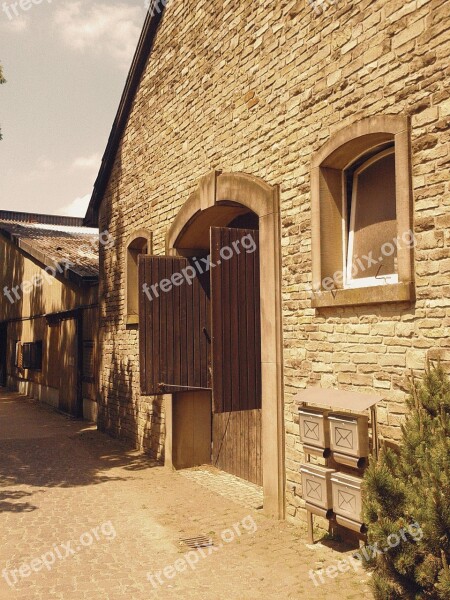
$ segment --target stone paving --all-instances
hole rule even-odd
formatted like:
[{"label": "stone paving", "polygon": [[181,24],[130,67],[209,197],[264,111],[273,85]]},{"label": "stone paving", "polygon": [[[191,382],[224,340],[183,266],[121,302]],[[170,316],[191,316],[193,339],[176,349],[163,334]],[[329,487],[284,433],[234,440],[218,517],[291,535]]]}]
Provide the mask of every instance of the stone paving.
[{"label": "stone paving", "polygon": [[191,480],[208,489],[245,507],[256,509],[262,509],[263,505],[263,493],[261,487],[241,479],[219,470],[211,466],[205,466],[200,468],[185,469],[179,472],[180,475]]},{"label": "stone paving", "polygon": [[[198,600],[297,599],[347,599],[370,598],[366,573],[361,569],[347,571],[316,586],[308,575],[310,571],[333,565],[349,555],[349,551],[327,541],[311,546],[306,544],[305,529],[267,519],[254,508],[258,492],[208,468],[175,473],[157,465],[147,457],[98,432],[90,425],[67,418],[18,395],[2,393],[0,397],[0,572],[0,600],[111,600],[194,599]],[[183,540],[205,536],[203,546],[197,549],[198,541],[189,545]],[[222,485],[221,495],[213,490]],[[242,490],[233,498],[233,490]]]}]

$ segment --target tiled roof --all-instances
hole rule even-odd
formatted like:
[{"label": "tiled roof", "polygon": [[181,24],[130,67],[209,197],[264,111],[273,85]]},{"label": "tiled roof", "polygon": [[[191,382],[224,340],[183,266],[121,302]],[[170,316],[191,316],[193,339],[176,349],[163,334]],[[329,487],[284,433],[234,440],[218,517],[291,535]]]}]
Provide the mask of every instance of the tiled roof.
[{"label": "tiled roof", "polygon": [[0,233],[9,239],[26,253],[45,266],[53,267],[58,264],[67,265],[66,273],[68,277],[79,283],[94,282],[98,281],[99,265],[98,251],[99,245],[99,229],[83,226],[83,219],[4,211],[0,211]]}]

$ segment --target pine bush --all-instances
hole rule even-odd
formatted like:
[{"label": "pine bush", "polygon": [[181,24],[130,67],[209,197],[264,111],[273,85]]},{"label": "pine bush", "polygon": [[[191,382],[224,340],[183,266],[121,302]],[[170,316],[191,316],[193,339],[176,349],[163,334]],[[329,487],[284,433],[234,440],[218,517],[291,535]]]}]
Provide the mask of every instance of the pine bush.
[{"label": "pine bush", "polygon": [[[429,365],[421,382],[410,377],[410,393],[407,401],[408,414],[402,429],[402,438],[399,451],[395,452],[386,446],[382,447],[378,460],[371,460],[364,478],[364,519],[368,527],[368,543],[381,549],[367,566],[373,570],[372,583],[376,600],[419,600],[423,599],[450,600],[450,380],[440,365]],[[386,542],[390,535],[397,536],[402,532],[400,543],[392,547]]]}]

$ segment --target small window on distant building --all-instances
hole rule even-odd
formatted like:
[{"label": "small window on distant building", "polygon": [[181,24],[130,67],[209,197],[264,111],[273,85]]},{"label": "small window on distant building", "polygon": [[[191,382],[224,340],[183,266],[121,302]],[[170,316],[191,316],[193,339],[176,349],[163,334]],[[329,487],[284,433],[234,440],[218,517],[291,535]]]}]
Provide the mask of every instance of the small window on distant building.
[{"label": "small window on distant building", "polygon": [[19,369],[23,369],[22,350],[22,345],[20,341],[16,341],[15,351],[15,355],[14,366]]},{"label": "small window on distant building", "polygon": [[374,153],[370,158],[365,157],[350,168],[347,173],[348,231],[345,276],[345,287],[363,287],[398,282],[397,257],[397,248],[395,242],[397,235],[396,199],[395,178],[395,157],[394,148],[392,147],[380,152]]},{"label": "small window on distant building", "polygon": [[83,380],[87,382],[92,382],[94,379],[94,341],[83,341]]},{"label": "small window on distant building", "polygon": [[126,250],[126,323],[130,325],[138,325],[139,305],[138,280],[138,258],[140,254],[146,254],[150,252],[150,235],[143,233],[137,233],[135,237],[128,244]]},{"label": "small window on distant building", "polygon": [[29,343],[24,343],[22,347],[22,366],[24,369],[35,370],[42,370],[42,340],[37,342]]}]

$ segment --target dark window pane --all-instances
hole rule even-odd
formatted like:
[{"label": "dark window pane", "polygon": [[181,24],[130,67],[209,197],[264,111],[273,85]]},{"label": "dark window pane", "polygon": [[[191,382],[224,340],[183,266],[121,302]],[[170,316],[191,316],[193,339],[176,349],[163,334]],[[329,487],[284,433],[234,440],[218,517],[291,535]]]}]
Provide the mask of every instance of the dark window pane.
[{"label": "dark window pane", "polygon": [[[397,273],[397,251],[394,241],[397,234],[395,180],[395,154],[391,152],[379,158],[371,159],[355,173],[353,185],[351,230],[349,242],[350,248],[350,258],[352,266],[352,279],[359,279],[371,277],[391,275]],[[371,257],[376,263],[369,261],[365,257]]]},{"label": "dark window pane", "polygon": [[32,343],[27,343],[23,344],[22,349],[22,367],[25,369],[37,370],[41,370],[42,366],[42,341]]}]

